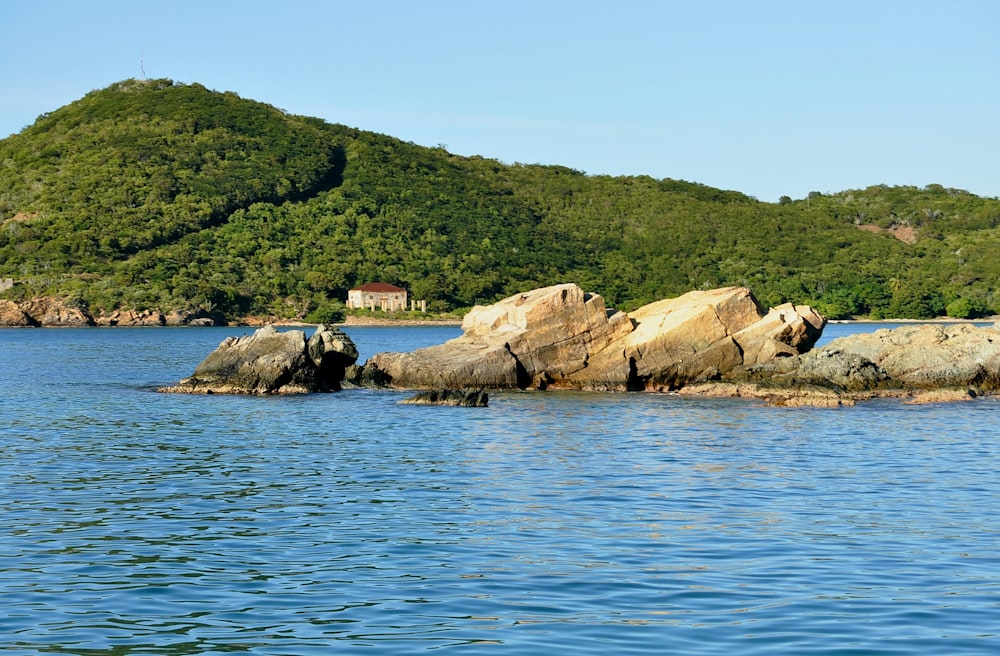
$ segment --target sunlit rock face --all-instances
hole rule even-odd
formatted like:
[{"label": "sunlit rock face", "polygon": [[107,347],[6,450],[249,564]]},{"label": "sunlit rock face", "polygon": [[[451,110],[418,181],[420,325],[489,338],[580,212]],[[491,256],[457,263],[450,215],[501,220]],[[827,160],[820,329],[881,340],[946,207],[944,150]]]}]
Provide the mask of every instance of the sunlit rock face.
[{"label": "sunlit rock face", "polygon": [[782,306],[766,313],[747,288],[733,287],[692,293],[653,303],[628,314],[607,309],[602,296],[586,293],[575,284],[561,284],[514,295],[493,305],[474,308],[463,321],[463,335],[444,344],[407,353],[380,353],[364,365],[383,372],[393,387],[422,389],[447,388],[626,390],[673,390],[693,382],[715,379],[739,367],[808,350],[820,336],[825,320],[807,306]]}]

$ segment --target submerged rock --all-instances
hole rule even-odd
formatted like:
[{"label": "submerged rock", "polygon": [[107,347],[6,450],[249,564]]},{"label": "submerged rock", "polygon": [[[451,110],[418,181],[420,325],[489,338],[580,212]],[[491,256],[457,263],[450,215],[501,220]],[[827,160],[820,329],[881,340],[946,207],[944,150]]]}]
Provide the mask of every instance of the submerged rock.
[{"label": "submerged rock", "polygon": [[227,338],[197,366],[191,377],[181,380],[177,386],[161,388],[162,392],[185,393],[261,394],[288,394],[333,391],[339,390],[347,368],[357,360],[358,352],[350,338],[335,326],[320,326],[309,340],[301,330],[279,332],[272,326],[264,326],[248,336]]},{"label": "submerged rock", "polygon": [[399,402],[403,404],[424,405],[436,405],[470,407],[487,407],[489,398],[487,393],[482,390],[457,390],[443,389],[444,390],[421,391],[414,396]]}]

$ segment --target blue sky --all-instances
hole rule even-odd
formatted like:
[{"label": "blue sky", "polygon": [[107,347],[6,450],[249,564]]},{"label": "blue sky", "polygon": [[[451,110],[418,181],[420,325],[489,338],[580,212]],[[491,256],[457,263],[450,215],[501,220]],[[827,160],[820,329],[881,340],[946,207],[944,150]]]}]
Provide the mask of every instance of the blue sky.
[{"label": "blue sky", "polygon": [[507,162],[562,164],[588,173],[682,179],[744,192],[766,201],[882,184],[919,186],[936,183],[991,197],[1000,196],[1000,38],[1000,3],[995,0],[777,0],[451,1],[169,0],[3,0],[0,48],[0,138],[21,130],[38,116],[120,80],[144,75],[203,85],[308,115],[467,155],[481,155]]}]

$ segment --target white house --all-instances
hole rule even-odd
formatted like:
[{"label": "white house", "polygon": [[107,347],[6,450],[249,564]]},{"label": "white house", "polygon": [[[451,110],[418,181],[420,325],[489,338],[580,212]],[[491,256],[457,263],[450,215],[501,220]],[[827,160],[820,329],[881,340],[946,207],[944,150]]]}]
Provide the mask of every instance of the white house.
[{"label": "white house", "polygon": [[394,285],[380,282],[373,282],[348,290],[347,308],[365,308],[373,310],[378,309],[385,311],[407,310],[407,291]]}]

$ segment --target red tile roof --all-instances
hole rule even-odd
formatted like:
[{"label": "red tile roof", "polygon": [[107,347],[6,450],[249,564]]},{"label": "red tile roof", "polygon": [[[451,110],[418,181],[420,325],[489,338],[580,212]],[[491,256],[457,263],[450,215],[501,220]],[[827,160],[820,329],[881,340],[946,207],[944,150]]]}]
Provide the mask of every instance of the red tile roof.
[{"label": "red tile roof", "polygon": [[380,282],[372,282],[354,288],[350,291],[374,292],[376,293],[399,292],[405,292],[405,290],[391,284]]}]

